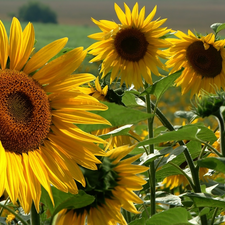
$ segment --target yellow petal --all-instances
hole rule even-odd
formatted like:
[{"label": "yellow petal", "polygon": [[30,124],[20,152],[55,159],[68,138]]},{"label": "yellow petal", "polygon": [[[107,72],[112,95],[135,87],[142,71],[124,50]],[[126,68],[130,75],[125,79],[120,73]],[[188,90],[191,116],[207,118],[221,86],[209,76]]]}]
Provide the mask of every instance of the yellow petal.
[{"label": "yellow petal", "polygon": [[5,69],[8,57],[9,46],[8,41],[8,37],[4,26],[1,20],[0,22],[0,59],[1,69],[3,70]]},{"label": "yellow petal", "polygon": [[115,3],[114,2],[114,7],[118,18],[122,24],[126,24],[126,18],[124,13],[119,6]]},{"label": "yellow petal", "polygon": [[95,76],[91,74],[87,73],[84,73],[80,74],[74,74],[69,77],[69,79],[67,79],[64,81],[52,82],[48,85],[44,87],[44,90],[47,92],[59,92],[71,90],[83,84],[88,83],[96,78],[95,77]]},{"label": "yellow petal", "polygon": [[68,38],[62,38],[51,43],[44,47],[32,56],[33,57],[29,60],[24,69],[24,73],[29,74],[32,72],[36,71],[36,70],[41,68],[43,66],[54,56],[65,46],[68,40]]},{"label": "yellow petal", "polygon": [[50,183],[47,170],[46,169],[44,165],[40,159],[41,157],[40,153],[36,150],[34,151],[30,151],[28,152],[29,162],[31,168],[41,185],[45,188],[48,193],[51,200],[54,205],[54,202],[51,189],[50,187]]},{"label": "yellow petal", "polygon": [[10,44],[9,51],[10,65],[10,69],[15,69],[17,65],[20,58],[20,56],[22,49],[22,29],[20,23],[17,18],[14,17],[11,25],[10,32],[10,40],[9,38]]},{"label": "yellow petal", "polygon": [[[23,173],[22,163],[21,156],[16,154],[12,152],[7,152],[6,154],[7,162],[9,162],[7,165],[7,169],[6,174],[7,172],[7,177],[6,190],[10,197],[10,198],[14,204],[15,204],[18,197],[19,189],[22,186],[20,185],[25,183]],[[25,185],[23,185],[23,188],[25,188]]]},{"label": "yellow petal", "polygon": [[22,68],[26,63],[30,56],[31,52],[32,52],[35,40],[35,34],[33,25],[30,23],[28,23],[28,24],[25,28],[23,32],[23,34],[22,47],[20,56],[19,61],[15,68],[16,70],[20,71]]},{"label": "yellow petal", "polygon": [[107,120],[100,116],[90,112],[82,111],[78,111],[73,115],[63,112],[59,112],[59,110],[55,111],[52,111],[52,115],[60,119],[65,122],[69,123],[82,124],[106,124],[111,125]]},{"label": "yellow petal", "polygon": [[155,6],[151,13],[148,15],[143,24],[144,27],[148,25],[155,15],[156,14],[157,6]]},{"label": "yellow petal", "polygon": [[46,65],[44,67],[34,74],[33,78],[37,80],[38,80],[39,83],[44,84],[55,82],[59,80],[61,81],[67,77],[79,67],[81,63],[84,59],[87,53],[86,51],[83,51],[83,47],[81,47],[72,50],[66,53],[52,61]]},{"label": "yellow petal", "polygon": [[6,170],[7,162],[6,153],[4,147],[3,148],[2,144],[0,140],[0,166],[1,164],[0,168],[0,172],[1,176],[0,177],[1,177],[0,184],[0,195],[1,197],[5,189],[6,179]]},{"label": "yellow petal", "polygon": [[29,158],[27,154],[28,153],[23,153],[23,163],[25,170],[24,168],[25,173],[24,174],[27,184],[27,190],[28,188],[30,193],[27,194],[30,194],[33,200],[35,207],[38,213],[39,211],[39,205],[41,193],[41,187],[40,183],[33,172],[32,168],[30,166],[29,162]]}]

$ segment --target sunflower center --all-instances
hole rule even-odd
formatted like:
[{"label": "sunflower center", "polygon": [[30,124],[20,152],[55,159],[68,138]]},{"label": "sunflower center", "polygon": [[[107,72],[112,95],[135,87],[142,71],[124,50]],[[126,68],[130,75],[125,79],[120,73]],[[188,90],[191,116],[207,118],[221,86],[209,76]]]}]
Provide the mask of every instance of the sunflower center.
[{"label": "sunflower center", "polygon": [[120,57],[126,60],[130,61],[137,62],[144,57],[144,56],[147,51],[148,42],[147,41],[144,34],[139,30],[137,29],[130,28],[126,29],[122,29],[116,34],[115,38],[114,43],[116,50]]},{"label": "sunflower center", "polygon": [[205,49],[202,41],[197,41],[193,43],[187,48],[187,58],[189,62],[194,70],[195,71],[203,77],[209,77],[213,78],[220,74],[222,70],[222,58],[220,52],[211,45],[210,46],[206,51]]},{"label": "sunflower center", "polygon": [[51,123],[51,115],[50,106],[47,95],[38,83],[24,73],[13,70],[0,70],[0,139],[5,150],[8,151],[18,153],[22,153],[38,149],[40,145],[47,136],[49,132]]}]

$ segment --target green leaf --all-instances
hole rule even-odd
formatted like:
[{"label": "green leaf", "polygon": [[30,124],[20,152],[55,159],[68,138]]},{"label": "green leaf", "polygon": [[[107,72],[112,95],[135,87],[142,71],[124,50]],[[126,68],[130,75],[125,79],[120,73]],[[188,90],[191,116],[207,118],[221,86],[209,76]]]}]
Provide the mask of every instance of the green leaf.
[{"label": "green leaf", "polygon": [[[173,166],[169,164],[165,164],[161,169],[156,172],[157,179],[161,180],[171,175],[181,174],[181,173],[178,169]],[[186,144],[187,148],[188,146],[189,154],[190,152],[192,158],[194,159],[198,156],[201,151],[201,143],[196,141],[191,141]],[[186,158],[185,160],[184,154],[181,154],[179,155],[171,161],[173,163],[177,165],[186,164],[185,163]],[[184,166],[186,165],[182,165]]]},{"label": "green leaf", "polygon": [[198,193],[187,193],[186,196],[190,197],[193,201],[196,207],[212,207],[225,208],[225,203],[224,199],[220,198],[213,198],[212,196],[208,194]]},{"label": "green leaf", "polygon": [[220,32],[220,31],[225,29],[225,23],[215,23],[210,26],[214,31],[216,34]]},{"label": "green leaf", "polygon": [[52,186],[53,187],[51,187],[55,205],[53,206],[52,202],[46,190],[42,187],[42,189],[41,202],[45,204],[48,208],[50,211],[52,215],[52,220],[57,213],[63,209],[67,208],[70,209],[76,209],[84,207],[91,204],[95,199],[94,197],[85,193],[84,191],[80,190],[78,194],[75,195],[70,193],[66,193],[59,190]]},{"label": "green leaf", "polygon": [[131,107],[135,106],[135,107],[139,105],[137,104],[135,95],[129,91],[126,91],[123,96],[122,98],[122,102],[127,106]]},{"label": "green leaf", "polygon": [[190,122],[197,118],[197,115],[191,111],[176,111],[174,114],[176,117],[181,118],[187,119],[188,123],[192,123]]},{"label": "green leaf", "polygon": [[[94,113],[101,116],[106,119],[112,124],[112,127],[118,127],[123,126],[129,124],[134,124],[147,119],[153,116],[154,115],[143,112],[142,111],[133,109],[112,103],[106,102],[101,102],[104,104],[108,106],[108,110],[104,111],[96,111],[92,112]],[[107,128],[111,127],[111,126],[102,124],[90,125],[83,125],[79,124],[78,127],[87,132],[91,132],[100,129]]]},{"label": "green leaf", "polygon": [[159,101],[160,98],[166,90],[170,87],[171,87],[174,82],[181,74],[183,70],[183,69],[168,76],[156,81],[153,85],[150,86],[141,93],[140,96],[144,96],[148,94],[152,94],[156,96]]},{"label": "green leaf", "polygon": [[208,207],[204,207],[206,208],[203,208],[200,212],[199,216],[202,216],[208,214],[210,212],[210,208]]},{"label": "green leaf", "polygon": [[[170,155],[166,157],[161,160],[160,158],[160,161],[159,167],[161,167],[166,164],[170,162],[173,162],[175,158],[179,156],[186,148],[185,144],[184,146],[180,146],[174,149],[171,147],[172,148],[169,154]],[[161,151],[160,152],[161,154]]]},{"label": "green leaf", "polygon": [[225,23],[224,23],[220,25],[217,29],[217,33],[225,29]]},{"label": "green leaf", "polygon": [[168,132],[151,139],[143,141],[138,143],[137,147],[151,144],[155,144],[168,141],[172,141],[187,140],[204,141],[208,141],[211,143],[215,142],[217,139],[213,131],[203,126],[196,124],[190,124],[192,125],[187,125],[177,130]]},{"label": "green leaf", "polygon": [[215,23],[211,25],[210,28],[213,29],[213,30],[216,34],[217,32],[218,27],[222,25],[222,23]]},{"label": "green leaf", "polygon": [[197,161],[197,162],[200,167],[204,167],[209,168],[215,170],[219,172],[225,173],[225,157],[215,158],[217,157],[208,157],[210,158],[205,158]]},{"label": "green leaf", "polygon": [[147,166],[153,161],[157,158],[161,156],[163,156],[158,152],[160,151],[155,151],[154,153],[147,155],[145,152],[140,158],[141,163],[138,165],[143,165]]},{"label": "green leaf", "polygon": [[172,225],[185,224],[192,224],[188,222],[188,219],[191,218],[190,214],[187,210],[183,208],[178,207],[176,208],[172,208],[168,210],[166,210],[160,213],[153,215],[150,219],[146,221],[146,225],[169,225],[174,224]]},{"label": "green leaf", "polygon": [[141,225],[139,224],[144,225],[147,224],[145,222],[145,218],[140,218],[142,219],[137,219],[129,223],[129,225]]},{"label": "green leaf", "polygon": [[156,198],[156,203],[159,203],[168,205],[179,206],[183,206],[181,202],[181,198],[178,196],[170,194],[165,194],[165,196],[159,197]]},{"label": "green leaf", "polygon": [[133,124],[129,124],[124,126],[123,126],[116,129],[108,133],[103,135],[99,135],[99,137],[101,137],[103,139],[108,139],[108,138],[121,135],[125,135],[130,136],[129,132],[132,125]]}]

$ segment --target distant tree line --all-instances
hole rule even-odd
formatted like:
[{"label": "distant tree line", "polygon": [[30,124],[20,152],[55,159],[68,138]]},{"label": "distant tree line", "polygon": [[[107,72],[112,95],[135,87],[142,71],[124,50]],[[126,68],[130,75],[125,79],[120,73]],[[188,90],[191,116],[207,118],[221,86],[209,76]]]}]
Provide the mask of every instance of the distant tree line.
[{"label": "distant tree line", "polygon": [[18,17],[20,21],[40,22],[43,23],[57,23],[57,16],[55,12],[50,9],[50,7],[42,3],[38,2],[30,2],[20,7],[18,13]]}]

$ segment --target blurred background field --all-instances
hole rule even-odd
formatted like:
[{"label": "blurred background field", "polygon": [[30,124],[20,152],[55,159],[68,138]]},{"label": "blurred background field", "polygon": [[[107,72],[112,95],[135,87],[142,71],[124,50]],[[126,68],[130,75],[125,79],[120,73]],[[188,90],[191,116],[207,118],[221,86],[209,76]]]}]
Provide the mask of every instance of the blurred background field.
[{"label": "blurred background field", "polygon": [[[56,13],[58,24],[44,23],[34,23],[36,43],[35,48],[37,50],[49,43],[60,38],[67,37],[70,39],[65,47],[72,48],[83,46],[86,49],[90,44],[94,43],[94,40],[88,38],[87,36],[94,33],[99,32],[99,28],[91,21],[91,17],[98,20],[102,19],[107,20],[112,20],[116,22],[119,22],[114,9],[114,1],[124,10],[123,3],[124,1],[131,9],[137,1],[129,0],[126,1],[120,0],[115,1],[109,0],[40,0],[38,2],[42,3],[48,6]],[[161,18],[168,18],[164,26],[176,30],[181,30],[186,33],[188,29],[204,34],[212,32],[210,25],[216,22],[225,22],[224,12],[225,6],[225,0],[161,0],[139,0],[139,9],[144,6],[146,7],[146,16],[151,12],[155,5],[157,5],[157,12],[154,19]],[[171,121],[175,124],[180,124],[183,120],[174,117],[174,112],[178,110],[189,110],[191,105],[190,104],[189,95],[181,96],[180,88],[170,88],[165,94],[163,99],[160,103],[159,107],[169,116]],[[26,0],[0,0],[0,17],[9,33],[12,16],[18,16],[18,12],[19,8],[30,1]],[[96,75],[99,67],[95,64],[88,64],[90,57],[89,55],[79,69],[80,72],[90,72]],[[21,22],[23,29],[28,22]]]}]

